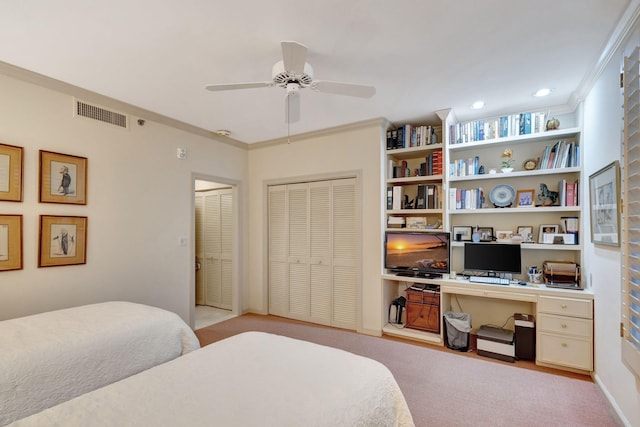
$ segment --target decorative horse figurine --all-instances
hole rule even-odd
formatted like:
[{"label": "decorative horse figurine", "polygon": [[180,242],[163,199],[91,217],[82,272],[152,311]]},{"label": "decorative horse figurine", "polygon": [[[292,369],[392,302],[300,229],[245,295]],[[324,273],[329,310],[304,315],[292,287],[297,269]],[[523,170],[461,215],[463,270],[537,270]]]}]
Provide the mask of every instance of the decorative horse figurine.
[{"label": "decorative horse figurine", "polygon": [[[546,184],[542,183],[540,185],[540,192],[537,197],[541,205],[547,205],[545,206],[554,205],[558,201],[559,195],[558,191],[553,191],[549,190]],[[551,199],[549,204],[546,203],[547,199]]]}]

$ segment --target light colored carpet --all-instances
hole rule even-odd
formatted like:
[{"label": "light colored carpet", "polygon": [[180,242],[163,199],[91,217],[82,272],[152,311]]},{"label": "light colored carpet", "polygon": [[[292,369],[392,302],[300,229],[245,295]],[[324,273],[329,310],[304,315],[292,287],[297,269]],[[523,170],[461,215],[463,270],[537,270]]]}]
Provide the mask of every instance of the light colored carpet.
[{"label": "light colored carpet", "polygon": [[467,357],[462,354],[331,328],[297,322],[272,316],[244,315],[195,331],[203,345],[246,331],[253,330],[274,333],[342,349],[374,359],[386,365],[394,375],[404,394],[417,426],[519,426],[523,427],[552,426],[621,426],[597,387],[586,375],[579,378],[522,368],[490,359]]}]

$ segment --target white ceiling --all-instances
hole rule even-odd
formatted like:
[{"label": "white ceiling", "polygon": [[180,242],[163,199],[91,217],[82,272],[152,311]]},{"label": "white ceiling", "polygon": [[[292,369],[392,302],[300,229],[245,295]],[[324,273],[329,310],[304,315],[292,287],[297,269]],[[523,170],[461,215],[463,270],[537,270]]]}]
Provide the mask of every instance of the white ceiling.
[{"label": "white ceiling", "polygon": [[[433,111],[452,107],[459,120],[571,104],[585,94],[611,40],[638,5],[638,0],[288,0],[254,1],[186,0],[113,0],[98,2],[85,0],[4,0],[0,2],[0,60],[207,130],[229,129],[234,140],[253,143],[380,117],[397,124],[406,122],[417,123],[434,120]],[[295,40],[308,46],[307,61],[313,66],[316,79],[372,85],[378,90],[373,98],[365,99],[325,94],[304,89],[301,95],[301,118],[288,129],[284,119],[284,90],[276,87],[222,92],[204,91],[205,84],[271,80],[271,66],[281,58],[280,41]],[[553,88],[552,95],[536,99],[531,94],[541,87]],[[478,112],[470,109],[470,104],[481,98],[487,106]]]}]

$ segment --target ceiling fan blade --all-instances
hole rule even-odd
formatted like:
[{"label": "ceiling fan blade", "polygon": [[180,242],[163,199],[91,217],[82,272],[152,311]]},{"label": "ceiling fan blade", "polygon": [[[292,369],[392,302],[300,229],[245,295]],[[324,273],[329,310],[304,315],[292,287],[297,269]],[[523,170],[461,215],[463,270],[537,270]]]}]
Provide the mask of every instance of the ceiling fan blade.
[{"label": "ceiling fan blade", "polygon": [[296,92],[287,94],[285,101],[285,119],[286,123],[294,123],[299,121],[300,117],[300,94]]},{"label": "ceiling fan blade", "polygon": [[307,51],[307,47],[294,41],[283,41],[281,43],[284,67],[286,71],[292,74],[303,74],[306,60]]},{"label": "ceiling fan blade", "polygon": [[311,85],[312,89],[322,92],[356,97],[369,98],[375,95],[376,91],[375,87],[371,86],[342,83],[330,81],[314,81]]},{"label": "ceiling fan blade", "polygon": [[274,82],[249,82],[245,83],[240,83],[218,84],[213,84],[205,86],[206,89],[210,91],[223,91],[228,90],[247,89],[254,88],[269,87],[274,86]]}]

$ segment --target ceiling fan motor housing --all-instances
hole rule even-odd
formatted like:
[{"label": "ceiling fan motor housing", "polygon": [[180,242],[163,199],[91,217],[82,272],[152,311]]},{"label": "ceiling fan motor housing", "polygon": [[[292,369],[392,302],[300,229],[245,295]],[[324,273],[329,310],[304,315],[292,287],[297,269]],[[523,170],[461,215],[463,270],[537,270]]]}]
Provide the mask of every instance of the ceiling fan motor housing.
[{"label": "ceiling fan motor housing", "polygon": [[288,87],[288,83],[295,83],[299,85],[299,87],[306,87],[312,84],[313,78],[313,71],[312,66],[305,62],[303,74],[294,74],[285,70],[283,61],[279,61],[272,67],[272,73],[273,81],[277,86]]}]

